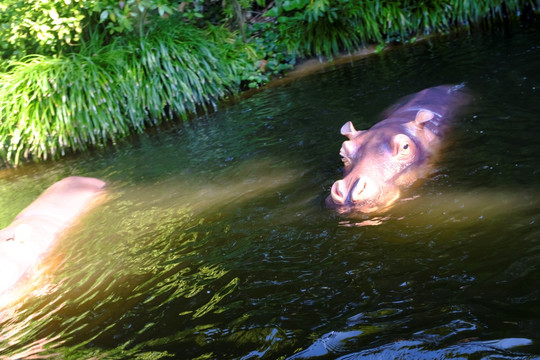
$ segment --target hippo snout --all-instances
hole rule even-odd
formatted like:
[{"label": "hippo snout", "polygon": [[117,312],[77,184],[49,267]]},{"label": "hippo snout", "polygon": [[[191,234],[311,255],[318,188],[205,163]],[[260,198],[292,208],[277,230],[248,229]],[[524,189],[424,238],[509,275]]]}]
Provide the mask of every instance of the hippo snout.
[{"label": "hippo snout", "polygon": [[336,205],[355,205],[374,201],[377,197],[379,192],[377,187],[373,181],[366,177],[359,177],[350,185],[345,179],[336,181],[333,185],[331,191],[331,198]]}]

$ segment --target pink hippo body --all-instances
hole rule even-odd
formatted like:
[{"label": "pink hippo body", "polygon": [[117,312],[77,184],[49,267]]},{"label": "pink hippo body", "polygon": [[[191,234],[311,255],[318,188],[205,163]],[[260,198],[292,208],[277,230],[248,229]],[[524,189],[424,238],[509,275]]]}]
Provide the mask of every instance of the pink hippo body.
[{"label": "pink hippo body", "polygon": [[362,131],[356,130],[351,122],[347,122],[341,129],[341,133],[350,139],[342,144],[340,153],[345,166],[343,179],[335,182],[327,199],[328,206],[336,208],[341,211],[357,211],[366,213],[383,210],[399,198],[401,188],[408,186],[417,180],[429,174],[434,158],[441,146],[445,134],[458,109],[467,102],[468,97],[462,86],[438,86],[426,89],[408,97],[387,111],[386,119],[376,124],[368,130]]},{"label": "pink hippo body", "polygon": [[37,199],[22,211],[7,228],[0,230],[0,293],[10,288],[34,265],[40,260],[40,256],[44,254],[54,241],[58,238],[62,231],[69,226],[90,207],[92,202],[102,193],[105,183],[99,179],[73,176],[64,179],[52,185]]}]

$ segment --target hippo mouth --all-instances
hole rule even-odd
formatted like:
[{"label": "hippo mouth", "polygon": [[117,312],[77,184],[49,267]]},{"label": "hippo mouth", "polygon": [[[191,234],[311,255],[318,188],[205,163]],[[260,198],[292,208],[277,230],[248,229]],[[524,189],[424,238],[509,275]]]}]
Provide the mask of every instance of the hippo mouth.
[{"label": "hippo mouth", "polygon": [[376,212],[380,207],[373,202],[367,201],[361,204],[348,203],[344,204],[339,204],[334,201],[330,195],[326,199],[326,203],[327,207],[331,208],[340,213],[358,212],[365,213],[369,213]]}]

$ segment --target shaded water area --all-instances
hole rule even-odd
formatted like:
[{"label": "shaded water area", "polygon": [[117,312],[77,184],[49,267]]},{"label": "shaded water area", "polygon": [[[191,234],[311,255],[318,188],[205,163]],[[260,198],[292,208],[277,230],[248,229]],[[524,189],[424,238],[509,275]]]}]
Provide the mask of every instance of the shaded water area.
[{"label": "shaded water area", "polygon": [[[17,300],[3,299],[7,304],[0,313],[0,357],[123,359],[127,358],[236,359],[493,359],[531,359],[540,356],[540,104],[540,33],[523,30],[512,34],[446,38],[418,43],[316,73],[280,86],[271,87],[208,115],[137,138],[114,149],[105,149],[51,163],[33,164],[0,172],[0,227],[8,225],[14,216],[51,184],[68,175],[96,176],[109,182],[108,198],[70,229],[22,286],[26,292]],[[358,128],[368,128],[380,119],[381,112],[401,97],[430,86],[465,82],[475,100],[458,118],[433,176],[407,190],[402,200],[382,215],[340,215],[323,205],[332,183],[341,177],[339,128],[351,119]]]}]

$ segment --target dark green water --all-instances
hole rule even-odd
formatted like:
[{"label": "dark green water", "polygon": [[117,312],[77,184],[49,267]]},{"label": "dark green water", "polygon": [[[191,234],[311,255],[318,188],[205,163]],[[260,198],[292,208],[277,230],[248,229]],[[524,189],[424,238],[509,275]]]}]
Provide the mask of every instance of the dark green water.
[{"label": "dark green water", "polygon": [[[32,291],[0,312],[0,358],[191,359],[531,359],[540,357],[540,34],[536,31],[522,31],[511,34],[441,39],[401,48],[273,87],[186,124],[134,139],[130,143],[53,163],[35,164],[0,172],[0,228],[9,224],[15,215],[55,181],[72,174],[100,177],[109,183],[109,198],[59,241],[28,282]],[[341,176],[339,127],[350,119],[359,128],[367,128],[379,120],[381,112],[401,97],[433,85],[465,82],[475,98],[456,123],[435,175],[406,192],[412,200],[397,203],[383,217],[343,216],[325,208],[324,201],[333,182]],[[378,226],[356,226],[368,220]]]}]

